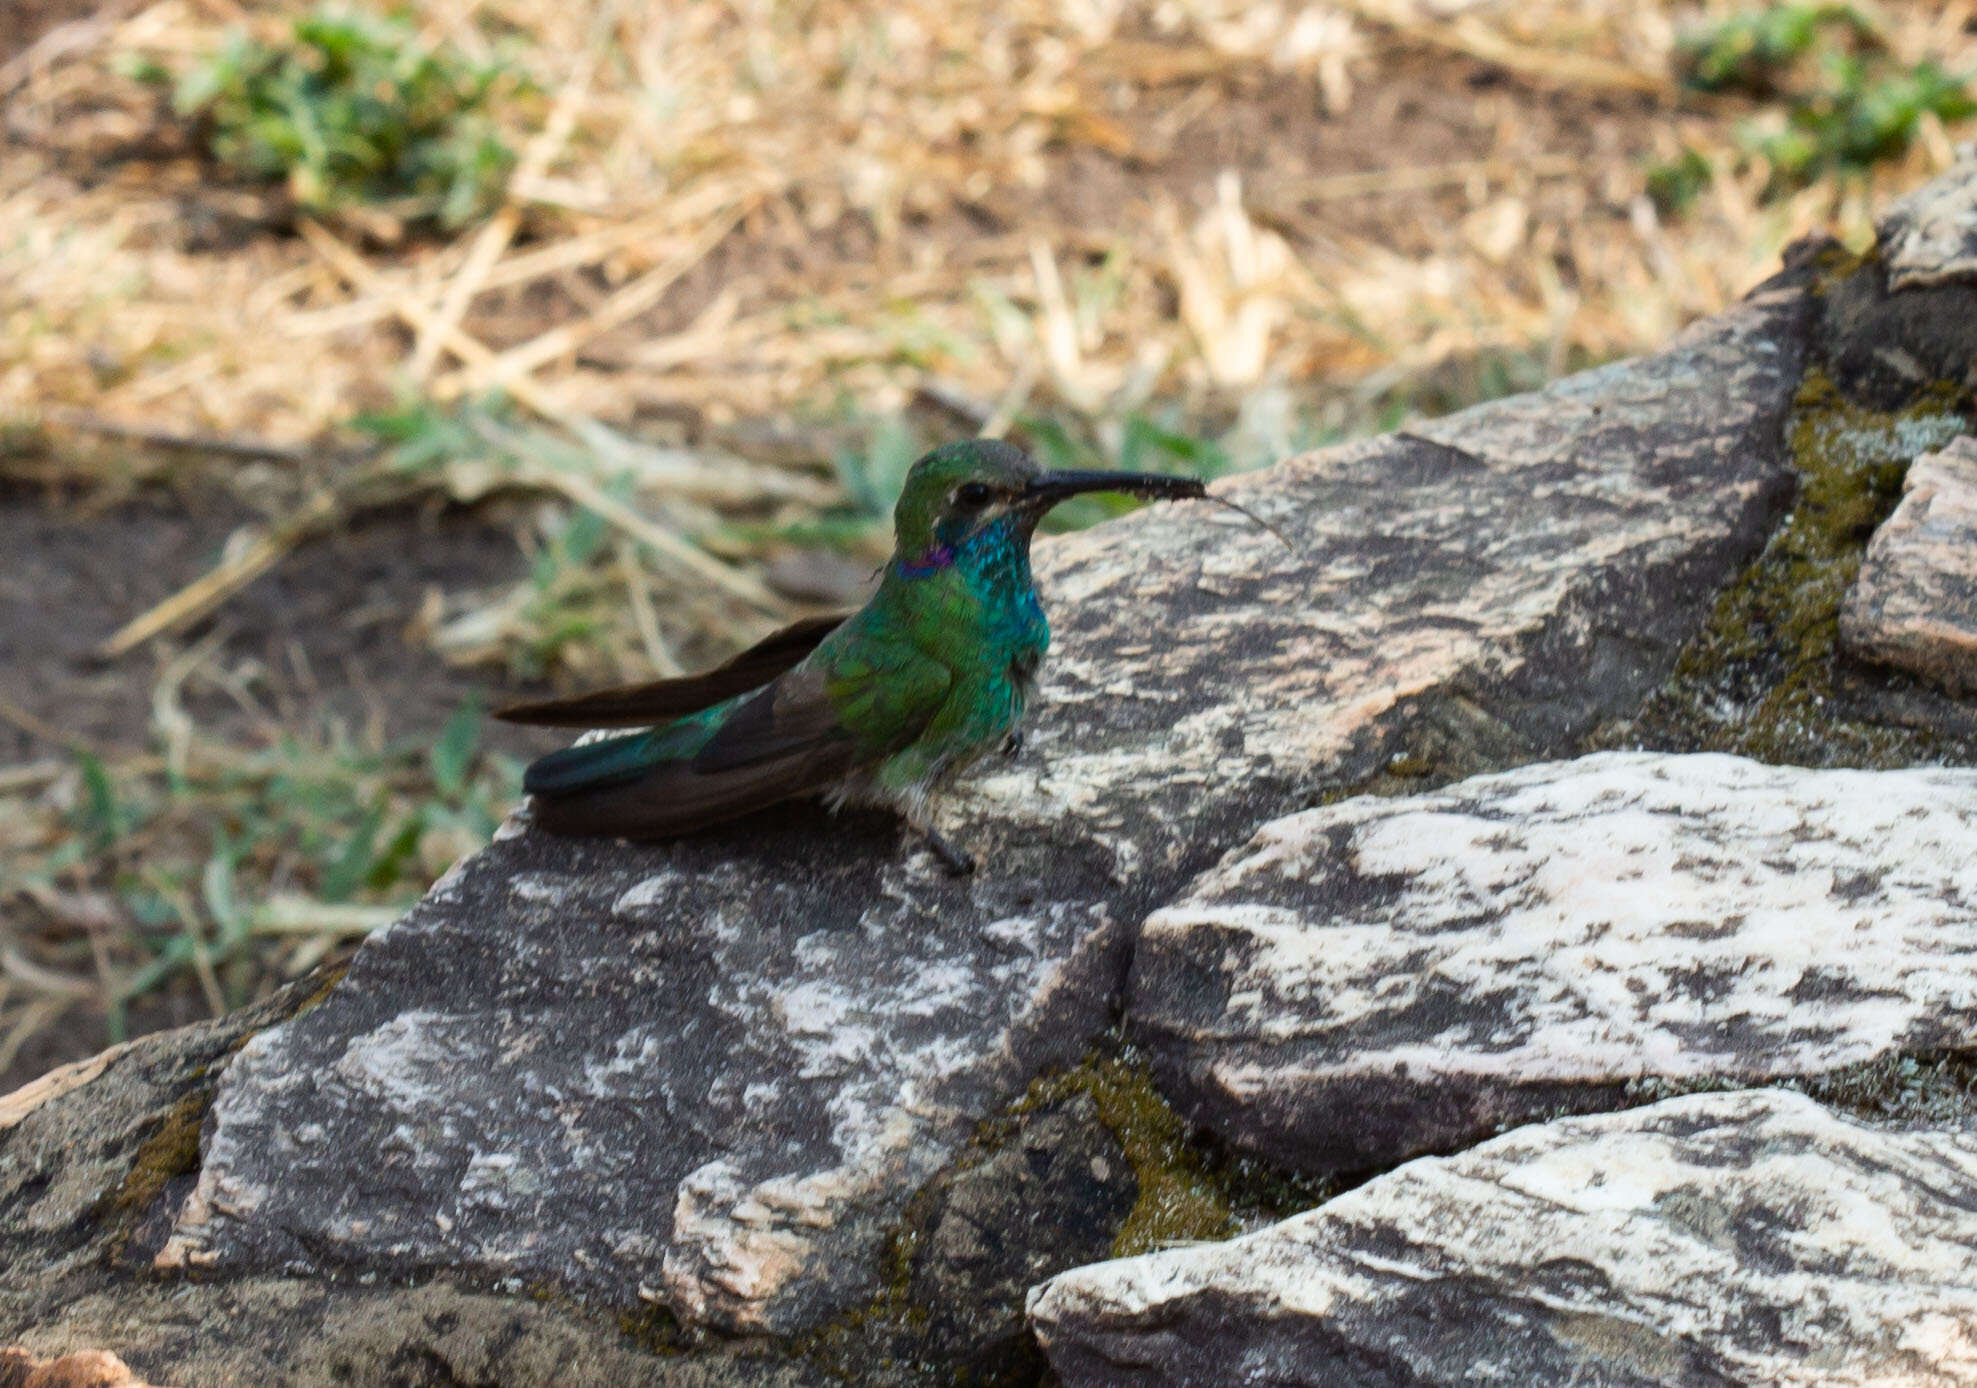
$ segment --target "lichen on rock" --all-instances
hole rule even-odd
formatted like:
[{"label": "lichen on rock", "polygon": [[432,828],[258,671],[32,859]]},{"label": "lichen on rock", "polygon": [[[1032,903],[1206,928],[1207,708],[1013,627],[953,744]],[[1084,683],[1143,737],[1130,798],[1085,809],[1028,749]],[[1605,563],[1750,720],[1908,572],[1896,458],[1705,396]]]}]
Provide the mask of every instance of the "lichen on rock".
[{"label": "lichen on rock", "polygon": [[1148,917],[1136,956],[1127,1015],[1183,1110],[1238,1145],[1316,1172],[1378,1168],[1422,1152],[1449,1150],[1553,1112],[1618,1107],[1641,1079],[1762,1081],[1815,1077],[1878,1058],[1963,1045],[1977,1026],[1977,770],[1817,771],[1770,767],[1725,755],[1605,754],[1477,778],[1419,797],[1357,799],[1273,822],[1176,903]]},{"label": "lichen on rock", "polygon": [[1775,1090],[1684,1097],[1624,1113],[1525,1127],[1457,1156],[1414,1161],[1311,1212],[1230,1242],[1105,1263],[1063,1274],[1032,1293],[1030,1314],[1067,1388],[1264,1383],[1315,1388],[1380,1388],[1469,1384],[1775,1385],[1964,1384],[1977,1368],[1977,1138],[1962,1130],[1887,1131],[1836,1116],[1805,1097]]}]

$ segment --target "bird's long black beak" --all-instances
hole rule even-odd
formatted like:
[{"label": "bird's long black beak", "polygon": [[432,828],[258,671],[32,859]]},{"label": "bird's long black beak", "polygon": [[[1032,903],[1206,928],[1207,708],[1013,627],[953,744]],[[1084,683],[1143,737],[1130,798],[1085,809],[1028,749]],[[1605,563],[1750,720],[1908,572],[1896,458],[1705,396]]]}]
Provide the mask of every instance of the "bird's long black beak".
[{"label": "bird's long black beak", "polygon": [[1124,493],[1146,500],[1171,500],[1200,498],[1206,495],[1204,483],[1196,478],[1157,474],[1086,470],[1048,471],[1028,484],[1022,494],[1021,507],[1039,515],[1063,501],[1085,493],[1105,491]]}]

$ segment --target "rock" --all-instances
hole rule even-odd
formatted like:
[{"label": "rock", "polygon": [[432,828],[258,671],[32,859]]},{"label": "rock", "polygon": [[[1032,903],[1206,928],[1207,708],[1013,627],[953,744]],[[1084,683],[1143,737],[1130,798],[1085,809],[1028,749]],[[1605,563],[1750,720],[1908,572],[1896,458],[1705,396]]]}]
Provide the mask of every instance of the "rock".
[{"label": "rock", "polygon": [[1807,1098],[1777,1090],[1686,1096],[1627,1113],[1529,1126],[1455,1157],[1416,1160],[1312,1211],[1241,1238],[1075,1269],[1036,1289],[1029,1300],[1033,1323],[1066,1387],[1170,1384],[1387,1388],[1486,1383],[1627,1388],[1750,1385],[1957,1385],[1977,1380],[1977,1136],[1965,1131],[1888,1131],[1839,1117]]},{"label": "rock", "polygon": [[38,1353],[51,1354],[73,1344],[113,1339],[129,1362],[168,1388],[455,1388],[456,1384],[530,1388],[826,1388],[831,1378],[756,1346],[712,1346],[690,1353],[631,1319],[598,1314],[559,1299],[494,1294],[436,1280],[413,1286],[366,1286],[273,1276],[165,1284],[140,1277],[75,1297],[47,1313],[47,1326],[33,1334]]},{"label": "rock", "polygon": [[1933,181],[1891,205],[1877,223],[1877,251],[1887,267],[1889,288],[1896,291],[1919,287],[1934,287],[1957,280],[1977,280],[1977,147],[1967,147],[1959,152],[1961,161],[1948,175]]},{"label": "rock", "polygon": [[104,1351],[87,1351],[63,1355],[53,1360],[38,1359],[21,1347],[0,1349],[0,1388],[152,1388],[133,1374],[119,1357]]},{"label": "rock", "polygon": [[1977,693],[1977,441],[1966,436],[1942,451],[1918,458],[1905,477],[1902,501],[1875,533],[1841,614],[1840,630],[1843,647],[1861,659],[1905,669],[1955,694]]},{"label": "rock", "polygon": [[1977,330],[1977,146],[1949,173],[1892,205],[1879,221],[1877,244],[1866,256],[1851,256],[1831,242],[1812,247],[1809,257],[1822,282],[1815,360],[1854,401],[1882,409],[1901,409],[1929,392],[1950,400],[1977,387],[1977,355],[1971,348]]},{"label": "rock", "polygon": [[1292,542],[1210,506],[1168,506],[1041,548],[1038,577],[1059,632],[1026,752],[967,780],[944,826],[984,858],[984,872],[957,884],[885,821],[789,810],[694,840],[654,846],[558,841],[514,822],[491,849],[457,869],[411,915],[366,943],[337,992],[299,1022],[256,1036],[227,1071],[209,1124],[200,1179],[161,1258],[162,1268],[402,1275],[442,1268],[511,1285],[549,1284],[608,1305],[662,1304],[684,1321],[739,1332],[798,1332],[869,1300],[905,1202],[1043,1067],[1070,1062],[1111,1019],[1131,924],[1260,821],[1373,771],[1418,727],[1456,718],[1489,730],[1497,760],[1555,749],[1657,684],[1720,582],[1755,551],[1790,486],[1778,429],[1798,375],[1804,294],[1785,283],[1653,355],[1394,435],[1300,458],[1228,485]]},{"label": "rock", "polygon": [[1966,1044],[1977,1027],[1977,770],[1821,771],[1771,767],[1729,756],[1609,753],[1469,780],[1432,794],[1392,799],[1364,797],[1271,822],[1182,899],[1148,917],[1133,967],[1128,1019],[1181,1111],[1242,1147],[1310,1172],[1363,1170],[1477,1141],[1506,1124],[1623,1104],[1628,1081],[1749,1083],[1826,1074],[1873,1058]]},{"label": "rock", "polygon": [[912,1275],[911,1301],[926,1309],[935,1342],[968,1349],[968,1361],[958,1366],[976,1377],[1026,1353],[1034,1354],[1020,1310],[1026,1289],[1064,1269],[1105,1257],[1116,1231],[1132,1207],[1139,1189],[1123,1148],[1103,1126],[1094,1100],[1080,1093],[1061,1104],[1023,1116],[1015,1137],[979,1163],[944,1175],[932,1191],[934,1207]]},{"label": "rock", "polygon": [[[173,1187],[182,1195],[197,1164],[199,1125],[210,1100],[211,1076],[248,1035],[291,1016],[327,989],[331,978],[319,975],[299,981],[267,1001],[214,1021],[112,1047],[95,1057],[56,1069],[0,1100],[0,1269],[0,1312],[12,1297],[59,1301],[78,1285],[74,1279],[116,1256],[154,1204]],[[23,1326],[8,1324],[0,1314],[0,1343],[17,1337]]]},{"label": "rock", "polygon": [[499,1383],[505,1388],[559,1388],[573,1382],[676,1388],[816,1388],[817,1376],[740,1353],[659,1359],[627,1342],[619,1317],[451,1286],[439,1280],[413,1290],[258,1277],[187,1284],[137,1275],[161,1241],[197,1166],[199,1125],[218,1077],[246,1038],[295,1014],[325,992],[333,978],[318,973],[259,1005],[211,1022],[142,1038],[46,1076],[0,1102],[0,1343],[17,1340],[33,1355],[57,1362],[111,1348],[142,1377],[177,1388],[230,1384],[301,1388],[400,1388],[411,1383]]},{"label": "rock", "polygon": [[209,1126],[200,1181],[161,1260],[169,1268],[408,1274],[439,1267],[522,1285],[545,1283],[611,1304],[661,1303],[685,1321],[736,1331],[793,1332],[853,1308],[876,1291],[886,1241],[908,1198],[1043,1067],[1069,1062],[1110,1019],[1131,923],[1260,821],[1372,770],[1439,708],[1493,729],[1505,758],[1556,747],[1657,683],[1719,582],[1754,551],[1789,486],[1778,427],[1798,375],[1803,294],[1787,284],[1686,335],[1668,351],[1387,437],[1297,459],[1229,486],[1294,544],[1210,506],[1171,506],[1041,548],[1038,576],[1060,631],[1026,752],[967,781],[945,827],[984,858],[984,872],[956,884],[885,822],[791,810],[692,841],[653,846],[557,841],[513,823],[494,847],[456,870],[406,919],[368,941],[331,999],[297,1023],[257,1036],[228,1070]]}]

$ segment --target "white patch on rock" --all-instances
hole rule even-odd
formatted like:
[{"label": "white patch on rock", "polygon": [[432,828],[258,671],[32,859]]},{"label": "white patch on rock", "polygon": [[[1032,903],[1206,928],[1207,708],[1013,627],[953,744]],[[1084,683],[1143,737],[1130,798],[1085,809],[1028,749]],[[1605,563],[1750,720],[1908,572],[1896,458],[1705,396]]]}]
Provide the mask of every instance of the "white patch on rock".
[{"label": "white patch on rock", "polygon": [[1528,1126],[1455,1157],[1418,1159],[1314,1210],[1239,1239],[1075,1268],[1031,1291],[1030,1317],[1066,1386],[1307,1384],[1315,1388],[1499,1384],[1763,1385],[1767,1388],[1945,1388],[1977,1382],[1977,1135],[1959,1131],[1892,1132],[1850,1121],[1788,1091],[1749,1091],[1688,1096],[1626,1113]]},{"label": "white patch on rock", "polygon": [[1471,1141],[1559,1106],[1610,1107],[1623,1081],[1808,1077],[1899,1051],[1965,1043],[1977,1025],[1977,771],[1865,772],[1782,769],[1722,755],[1607,754],[1474,779],[1425,796],[1359,799],[1277,820],[1142,927],[1128,1012],[1173,1079],[1181,1105],[1237,1142],[1310,1168],[1360,1168]]}]

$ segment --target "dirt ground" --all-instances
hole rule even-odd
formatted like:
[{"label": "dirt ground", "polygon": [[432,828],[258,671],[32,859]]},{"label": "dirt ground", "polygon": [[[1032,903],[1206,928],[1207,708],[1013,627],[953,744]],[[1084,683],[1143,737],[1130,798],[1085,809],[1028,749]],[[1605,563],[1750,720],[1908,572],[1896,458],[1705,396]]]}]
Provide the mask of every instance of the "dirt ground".
[{"label": "dirt ground", "polygon": [[[270,745],[284,735],[339,724],[365,746],[404,737],[430,742],[466,698],[497,705],[507,695],[481,674],[450,667],[409,635],[427,590],[496,587],[513,581],[527,567],[510,533],[456,507],[374,512],[298,552],[187,637],[220,642],[206,668],[234,673],[239,699],[207,682],[188,687],[184,705],[203,734],[249,745]],[[0,698],[33,721],[37,732],[0,718],[0,765],[29,764],[83,746],[112,762],[149,751],[152,690],[160,671],[187,643],[171,641],[112,661],[97,657],[96,647],[125,620],[205,572],[234,528],[252,517],[238,502],[210,488],[178,492],[162,488],[102,510],[40,488],[0,483]],[[103,1008],[84,1002],[71,1008],[60,1024],[33,1035],[0,1074],[1,1093],[56,1065],[91,1054],[105,1043]],[[187,981],[140,998],[128,1017],[132,1035],[208,1016],[200,992]],[[525,758],[559,744],[556,734],[488,722],[485,744]]]},{"label": "dirt ground", "polygon": [[[332,719],[380,741],[435,730],[464,698],[489,694],[485,678],[449,667],[408,634],[428,589],[493,587],[518,578],[525,564],[510,535],[458,509],[399,510],[362,514],[348,528],[304,547],[191,634],[195,641],[219,632],[218,666],[250,670],[256,696],[244,701],[204,685],[188,692],[187,710],[202,729],[222,737],[267,738]],[[158,668],[182,643],[104,661],[95,650],[122,623],[196,578],[212,564],[228,535],[252,516],[223,492],[158,492],[100,511],[18,486],[0,486],[0,550],[9,556],[0,584],[0,695],[66,736],[109,754],[136,755],[146,746],[150,693]],[[61,750],[17,726],[0,728],[0,761],[26,761]],[[495,725],[517,752],[537,746],[522,730]]]},{"label": "dirt ground", "polygon": [[60,23],[90,14],[96,7],[95,0],[9,0],[5,6],[0,6],[0,63],[6,62]]}]

